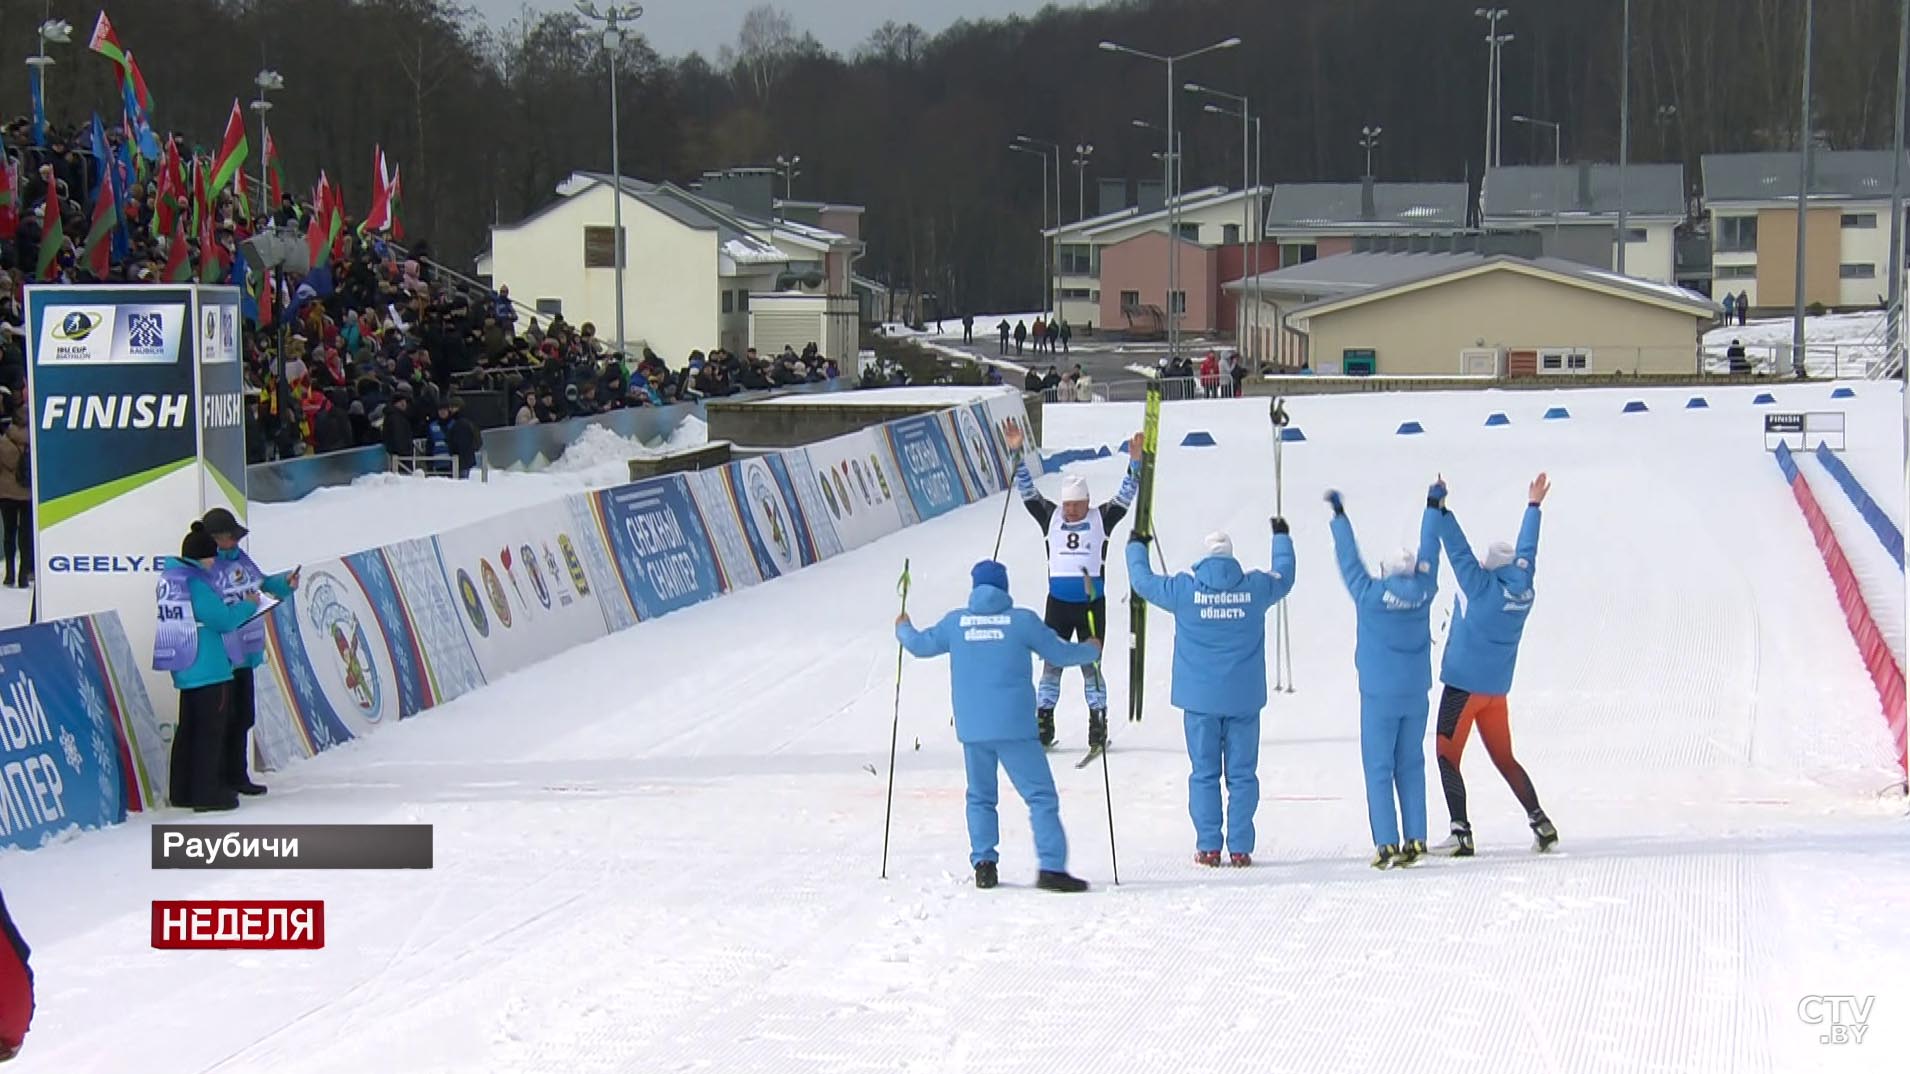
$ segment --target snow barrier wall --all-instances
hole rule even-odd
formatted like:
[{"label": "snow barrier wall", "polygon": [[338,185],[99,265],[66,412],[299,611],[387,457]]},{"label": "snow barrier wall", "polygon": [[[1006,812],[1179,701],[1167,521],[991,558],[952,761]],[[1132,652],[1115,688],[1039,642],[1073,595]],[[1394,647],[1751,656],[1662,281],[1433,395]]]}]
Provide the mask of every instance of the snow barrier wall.
[{"label": "snow barrier wall", "polygon": [[907,418],[807,446],[740,460],[712,470],[665,475],[520,510],[438,534],[304,565],[301,590],[267,617],[267,658],[256,678],[257,710],[254,744],[267,771],[403,720],[581,643],[796,570],[1009,488],[1011,476],[1002,430],[1009,422],[1028,425],[1020,393],[1003,391],[938,413]]},{"label": "snow barrier wall", "polygon": [[116,824],[151,800],[152,787],[164,787],[165,748],[141,674],[117,613],[108,612],[0,630],[0,848],[36,848],[70,830]]},{"label": "snow barrier wall", "polygon": [[1910,776],[1910,760],[1905,709],[1905,678],[1864,598],[1856,576],[1828,520],[1787,446],[1779,443],[1775,459],[1793,493],[1832,580],[1849,629],[1879,695],[1882,715],[1893,737],[1900,767]]}]

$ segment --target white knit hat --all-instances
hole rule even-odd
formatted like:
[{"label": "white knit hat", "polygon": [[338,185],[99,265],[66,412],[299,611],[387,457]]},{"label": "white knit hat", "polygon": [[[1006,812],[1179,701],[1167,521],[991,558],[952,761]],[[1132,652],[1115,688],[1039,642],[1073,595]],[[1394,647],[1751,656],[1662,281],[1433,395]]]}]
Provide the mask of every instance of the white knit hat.
[{"label": "white knit hat", "polygon": [[1206,554],[1210,556],[1233,556],[1234,550],[1230,537],[1226,533],[1218,531],[1207,536],[1204,542]]},{"label": "white knit hat", "polygon": [[1515,548],[1511,543],[1503,541],[1497,541],[1490,546],[1482,561],[1482,566],[1489,571],[1495,571],[1514,562],[1516,554]]},{"label": "white knit hat", "polygon": [[1063,478],[1062,487],[1061,502],[1086,501],[1090,499],[1089,487],[1086,479],[1078,475],[1068,475]]},{"label": "white knit hat", "polygon": [[1417,568],[1417,555],[1411,548],[1402,547],[1385,558],[1382,563],[1382,574],[1386,577],[1413,574]]}]

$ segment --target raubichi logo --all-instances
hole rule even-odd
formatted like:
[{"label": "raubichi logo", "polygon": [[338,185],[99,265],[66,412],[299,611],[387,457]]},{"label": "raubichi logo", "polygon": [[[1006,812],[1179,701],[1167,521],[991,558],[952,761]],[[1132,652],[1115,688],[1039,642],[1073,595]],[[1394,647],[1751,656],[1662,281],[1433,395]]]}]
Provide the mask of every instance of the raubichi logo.
[{"label": "raubichi logo", "polygon": [[103,321],[102,316],[96,312],[76,310],[67,314],[52,332],[53,338],[65,342],[77,342],[85,340]]}]

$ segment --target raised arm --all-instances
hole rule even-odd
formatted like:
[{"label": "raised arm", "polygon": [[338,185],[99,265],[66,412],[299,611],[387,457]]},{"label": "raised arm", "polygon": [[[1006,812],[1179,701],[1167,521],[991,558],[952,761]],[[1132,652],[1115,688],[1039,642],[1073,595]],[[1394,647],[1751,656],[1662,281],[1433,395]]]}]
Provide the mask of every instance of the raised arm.
[{"label": "raised arm", "polygon": [[1295,550],[1284,519],[1274,518],[1272,522],[1273,534],[1270,572],[1255,572],[1268,578],[1270,583],[1267,598],[1269,605],[1276,603],[1285,597],[1291,590],[1295,581],[1296,561]]},{"label": "raised arm", "polygon": [[1110,531],[1126,515],[1138,495],[1143,437],[1143,433],[1134,433],[1128,443],[1129,465],[1120,486],[1112,499],[1100,507],[1105,531]]},{"label": "raised arm", "polygon": [[1541,520],[1541,504],[1549,492],[1549,478],[1542,472],[1529,486],[1528,506],[1523,518],[1516,546],[1516,554],[1526,561],[1527,570],[1536,574],[1536,558]]},{"label": "raised arm", "polygon": [[1147,540],[1129,538],[1125,553],[1131,589],[1148,603],[1172,611],[1172,579],[1162,577],[1154,573],[1149,562],[1149,544]]},{"label": "raised arm", "polygon": [[1492,583],[1491,575],[1479,564],[1455,515],[1447,511],[1441,519],[1441,537],[1461,589],[1471,598],[1488,591]]},{"label": "raised arm", "polygon": [[1335,509],[1330,528],[1335,547],[1336,557],[1343,581],[1350,594],[1357,603],[1363,602],[1374,586],[1374,581],[1362,561],[1350,521],[1345,516],[1338,492],[1328,492],[1328,499]]},{"label": "raised arm", "polygon": [[1417,561],[1418,568],[1428,571],[1436,582],[1445,499],[1447,490],[1442,477],[1429,487],[1426,509],[1423,514]]}]

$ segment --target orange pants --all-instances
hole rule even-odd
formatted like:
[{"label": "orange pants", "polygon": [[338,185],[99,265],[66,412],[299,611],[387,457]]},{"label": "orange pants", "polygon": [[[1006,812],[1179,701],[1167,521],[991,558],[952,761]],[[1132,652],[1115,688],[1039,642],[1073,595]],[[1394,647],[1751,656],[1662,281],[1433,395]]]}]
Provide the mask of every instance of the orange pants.
[{"label": "orange pants", "polygon": [[1437,730],[1437,754],[1442,784],[1453,826],[1470,828],[1466,807],[1466,790],[1460,771],[1460,761],[1472,727],[1476,724],[1491,760],[1530,817],[1535,820],[1543,814],[1529,777],[1513,753],[1506,696],[1474,694],[1446,685],[1440,700]]}]

